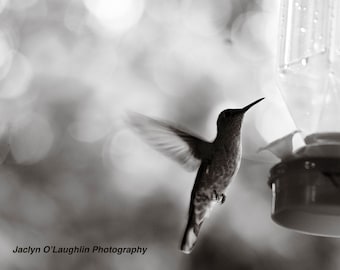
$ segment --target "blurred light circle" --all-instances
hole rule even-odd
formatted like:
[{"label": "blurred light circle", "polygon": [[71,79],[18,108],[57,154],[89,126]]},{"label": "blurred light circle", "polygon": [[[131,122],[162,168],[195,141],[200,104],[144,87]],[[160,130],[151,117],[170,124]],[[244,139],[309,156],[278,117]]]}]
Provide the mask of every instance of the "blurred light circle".
[{"label": "blurred light circle", "polygon": [[[174,96],[184,96],[191,90],[193,85],[205,74],[206,68],[213,61],[211,56],[210,61],[205,59],[207,55],[205,50],[197,47],[186,40],[179,41],[171,50],[162,52],[154,61],[152,71],[152,78],[159,89],[167,94]],[[212,49],[209,43],[206,48]],[[206,65],[200,65],[203,61]]]},{"label": "blurred light circle", "polygon": [[123,128],[116,132],[108,143],[103,151],[103,156],[104,160],[108,159],[113,164],[118,164],[121,171],[127,172],[133,175],[138,174],[143,171],[151,172],[155,174],[159,173],[165,169],[163,165],[168,163],[169,159],[163,155],[159,153],[153,149],[146,143],[135,133],[131,129]]},{"label": "blurred light circle", "polygon": [[121,33],[126,31],[136,24],[137,24],[143,14],[144,8],[144,0],[123,0],[125,1],[117,0],[84,0],[84,4],[89,11],[103,27],[111,32],[116,33]]},{"label": "blurred light circle", "polygon": [[9,3],[8,7],[11,9],[15,10],[19,10],[28,8],[35,4],[36,4],[37,0],[24,0],[26,1],[18,0],[10,0]]},{"label": "blurred light circle", "polygon": [[[152,78],[159,90],[174,96],[184,96],[191,91],[196,91],[197,85],[200,85],[200,81],[204,81],[208,78],[221,84],[230,85],[237,81],[239,83],[238,77],[244,74],[244,66],[241,70],[241,64],[238,58],[231,54],[230,50],[225,45],[218,36],[209,38],[196,35],[188,35],[188,32],[181,29],[174,34],[173,42],[169,44],[168,48],[164,48],[154,57],[153,61],[150,65]],[[233,66],[232,70],[229,66]]]},{"label": "blurred light circle", "polygon": [[32,164],[44,159],[47,155],[52,146],[54,139],[54,134],[50,125],[47,119],[41,115],[34,113],[30,113],[28,114],[19,116],[12,124],[10,128],[9,141],[10,146],[12,154],[17,163],[22,164]]},{"label": "blurred light circle", "polygon": [[[270,12],[273,14],[276,14],[276,16],[280,15],[278,14],[280,10],[279,7],[280,1],[264,0],[256,0],[257,4],[262,6],[263,10]],[[276,18],[278,18],[277,16]]]},{"label": "blurred light circle", "polygon": [[181,5],[181,1],[177,0],[171,0],[173,1],[165,0],[148,0],[147,3],[146,11],[149,16],[153,19],[157,21],[166,22],[171,22],[177,20],[180,14]]},{"label": "blurred light circle", "polygon": [[[114,117],[120,115],[125,111],[133,111],[141,113],[147,115],[159,115],[166,107],[166,101],[162,96],[162,95],[156,92],[150,91],[145,91],[141,85],[137,85],[138,82],[132,82],[131,81],[132,85],[126,84],[128,85],[122,85],[121,89],[130,89],[130,91],[123,92],[123,91],[112,97],[119,101],[116,105],[110,108],[110,114]],[[133,86],[135,88],[129,88]],[[138,91],[134,90],[138,88]],[[125,88],[122,87],[125,86]]]},{"label": "blurred light circle", "polygon": [[69,126],[68,130],[73,138],[80,141],[85,142],[94,142],[99,140],[103,138],[110,131],[111,127],[109,120],[105,118],[105,116],[99,114],[93,113],[84,113],[81,118],[76,121]]},{"label": "blurred light circle", "polygon": [[[0,32],[0,81],[6,76],[11,66],[12,61],[13,57],[13,52],[11,47],[5,36],[5,35]],[[0,5],[0,10],[1,8],[1,3]]]},{"label": "blurred light circle", "polygon": [[170,160],[153,149],[139,138],[137,134],[133,133],[130,129],[124,128],[115,133],[112,138],[103,149],[103,160],[110,168],[114,168],[114,174],[116,175],[116,179],[124,179],[124,181],[112,181],[112,183],[119,192],[126,193],[130,193],[132,197],[146,197],[155,192],[155,189],[161,185],[164,185],[165,178],[159,179],[159,175],[162,175],[169,164]]},{"label": "blurred light circle", "polygon": [[12,61],[11,66],[7,73],[5,77],[0,83],[0,98],[7,99],[17,98],[25,93],[31,80],[33,73],[32,68],[25,56],[15,51]]},{"label": "blurred light circle", "polygon": [[232,28],[232,40],[235,45],[234,47],[238,50],[243,57],[250,61],[258,61],[267,58],[269,54],[274,54],[276,48],[277,30],[276,24],[277,18],[271,14],[263,13],[249,12],[238,17],[235,21]]},{"label": "blurred light circle", "polygon": [[190,0],[185,2],[183,6],[182,17],[182,23],[188,30],[194,34],[207,37],[212,36],[220,35],[224,30],[226,23],[230,17],[232,9],[232,5],[231,1],[225,0],[218,0],[212,1],[206,0],[202,0],[196,1]]},{"label": "blurred light circle", "polygon": [[130,130],[126,129],[122,129],[115,134],[112,139],[109,147],[110,155],[111,159],[114,160],[118,157],[125,156],[129,154],[133,151],[135,147],[134,147],[136,140],[135,136]]},{"label": "blurred light circle", "polygon": [[25,189],[21,187],[21,193],[17,197],[16,201],[13,204],[13,209],[18,210],[17,214],[20,218],[22,220],[31,224],[35,227],[42,228],[50,227],[55,224],[57,217],[58,212],[58,208],[54,200],[53,200],[47,195],[30,188],[25,188]]},{"label": "blurred light circle", "polygon": [[69,207],[69,211],[75,214],[77,214],[85,209],[88,205],[90,192],[93,192],[84,184],[84,180],[81,176],[67,172],[62,171],[58,174],[52,176],[53,181],[51,181],[51,185],[49,186],[47,191],[50,194],[60,202],[62,202]]},{"label": "blurred light circle", "polygon": [[42,30],[44,31],[38,31],[34,33],[28,37],[25,43],[25,54],[35,73],[44,74],[54,74],[52,76],[65,75],[65,67],[68,67],[68,74],[72,74],[72,70],[70,62],[72,57],[72,52],[66,47],[65,40],[59,35],[54,32],[48,31]]},{"label": "blurred light circle", "polygon": [[5,211],[5,208],[8,209],[8,204],[11,204],[12,202],[16,197],[18,193],[18,190],[20,190],[20,178],[15,172],[3,167],[2,167],[0,171],[0,201],[1,211]]},{"label": "blurred light circle", "polygon": [[156,59],[155,66],[152,71],[153,80],[154,80],[159,89],[167,94],[174,96],[182,96],[186,95],[187,91],[193,83],[197,77],[188,67],[191,64],[184,63],[184,59],[178,60],[176,55],[168,53],[169,54],[164,54],[160,58]]},{"label": "blurred light circle", "polygon": [[187,29],[195,34],[205,36],[213,36],[218,34],[218,30],[215,26],[213,22],[212,18],[210,18],[206,12],[197,10],[196,11],[188,10],[184,12],[183,13],[182,23]]},{"label": "blurred light circle", "polygon": [[8,0],[0,0],[0,13],[5,9],[8,3]]},{"label": "blurred light circle", "polygon": [[70,1],[65,12],[64,19],[64,23],[67,28],[72,31],[79,34],[83,32],[84,30],[85,16],[86,10],[81,6],[82,2],[74,1]]}]

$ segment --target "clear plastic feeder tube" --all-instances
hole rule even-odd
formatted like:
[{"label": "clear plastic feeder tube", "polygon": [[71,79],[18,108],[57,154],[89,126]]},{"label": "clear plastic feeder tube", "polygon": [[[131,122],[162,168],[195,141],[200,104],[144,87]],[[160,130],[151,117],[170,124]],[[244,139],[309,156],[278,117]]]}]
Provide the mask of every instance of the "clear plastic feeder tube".
[{"label": "clear plastic feeder tube", "polygon": [[281,0],[281,8],[280,29],[278,59],[278,85],[294,121],[297,127],[307,135],[312,133],[333,132],[340,132],[340,98],[339,94],[340,86],[340,0]]},{"label": "clear plastic feeder tube", "polygon": [[278,85],[297,128],[304,133],[306,145],[290,155],[272,168],[269,183],[272,189],[273,197],[272,219],[277,223],[285,227],[305,233],[325,236],[340,237],[340,99],[339,95],[340,89],[340,0],[281,0],[280,36],[278,58]]}]

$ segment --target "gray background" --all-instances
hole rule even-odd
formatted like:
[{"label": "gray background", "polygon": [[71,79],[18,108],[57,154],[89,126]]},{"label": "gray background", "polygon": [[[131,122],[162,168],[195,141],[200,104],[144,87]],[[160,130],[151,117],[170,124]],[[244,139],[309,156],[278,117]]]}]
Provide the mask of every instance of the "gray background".
[{"label": "gray background", "polygon": [[[283,121],[274,113],[265,111],[278,100],[274,80],[279,1],[259,0],[176,1],[172,0],[99,1],[83,0],[0,0],[0,129],[1,133],[0,154],[2,164],[0,171],[0,269],[192,269],[309,269],[339,269],[339,240],[302,235],[277,226],[270,220],[271,192],[267,184],[269,169],[277,161],[274,156],[256,155],[256,149],[268,143],[267,138],[274,138]],[[182,254],[178,249],[186,221],[190,194],[195,176],[144,144],[123,122],[127,111],[134,111],[178,123],[208,139],[213,139],[216,131],[216,121],[219,111],[228,107],[241,107],[265,95],[266,100],[247,113],[243,131],[244,159],[237,177],[228,190],[225,205],[216,208],[203,226],[197,245],[190,256]],[[55,245],[63,247],[98,245],[118,247],[139,246],[148,248],[146,255],[100,255],[92,254],[56,255],[50,254],[16,255],[11,252],[16,246],[34,246]]]}]

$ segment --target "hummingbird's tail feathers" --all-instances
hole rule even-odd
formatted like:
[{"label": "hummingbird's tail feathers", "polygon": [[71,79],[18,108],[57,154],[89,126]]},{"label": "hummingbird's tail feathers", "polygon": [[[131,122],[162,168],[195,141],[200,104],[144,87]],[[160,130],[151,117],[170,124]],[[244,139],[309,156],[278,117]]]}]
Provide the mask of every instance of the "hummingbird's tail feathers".
[{"label": "hummingbird's tail feathers", "polygon": [[185,231],[181,245],[181,251],[186,254],[190,254],[195,245],[197,240],[200,227],[200,225],[188,223],[187,227]]},{"label": "hummingbird's tail feathers", "polygon": [[150,118],[146,116],[136,113],[129,113],[128,122],[141,137],[150,145],[159,151],[181,164],[187,169],[191,171],[197,169],[201,163],[202,159],[209,159],[213,150],[212,143],[207,142],[197,136],[190,134],[190,132],[174,127],[172,124]]},{"label": "hummingbird's tail feathers", "polygon": [[216,201],[208,201],[204,200],[200,201],[196,198],[190,206],[188,223],[182,240],[181,247],[181,251],[187,254],[191,253],[191,252],[194,247],[196,243],[201,226],[204,220],[209,217],[214,205],[216,205]]}]

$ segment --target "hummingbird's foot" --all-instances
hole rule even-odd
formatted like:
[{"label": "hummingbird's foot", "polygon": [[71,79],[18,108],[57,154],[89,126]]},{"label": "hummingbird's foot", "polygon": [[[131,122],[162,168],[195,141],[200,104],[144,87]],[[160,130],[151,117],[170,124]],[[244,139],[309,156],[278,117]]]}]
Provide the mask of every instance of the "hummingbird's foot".
[{"label": "hummingbird's foot", "polygon": [[214,199],[217,201],[222,205],[225,201],[226,197],[223,193],[219,194],[218,194],[216,190],[214,190]]},{"label": "hummingbird's foot", "polygon": [[225,202],[226,198],[225,194],[222,193],[221,196],[222,197],[220,203],[223,204]]}]

